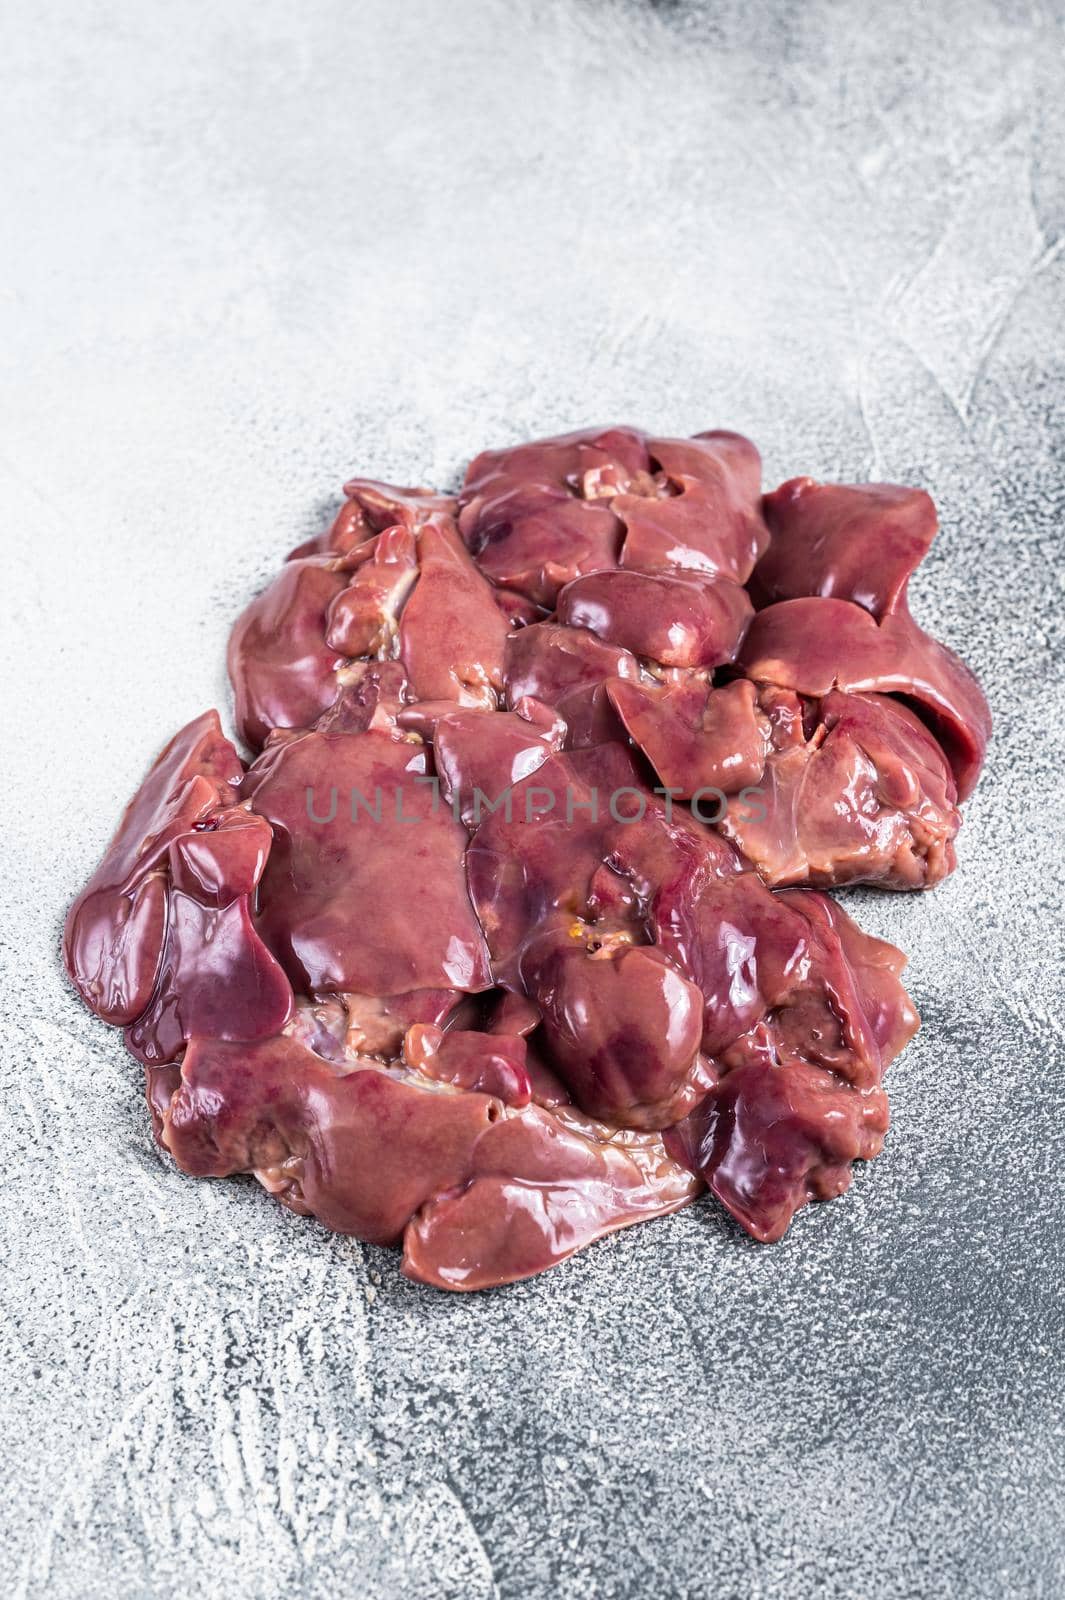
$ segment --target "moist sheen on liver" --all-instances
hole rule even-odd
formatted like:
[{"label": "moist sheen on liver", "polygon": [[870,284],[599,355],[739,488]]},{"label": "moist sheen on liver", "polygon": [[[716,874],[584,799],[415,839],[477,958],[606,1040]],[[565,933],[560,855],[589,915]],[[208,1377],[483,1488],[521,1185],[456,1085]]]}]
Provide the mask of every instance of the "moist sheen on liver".
[{"label": "moist sheen on liver", "polygon": [[855,1161],[877,1155],[889,1126],[883,1074],[918,1028],[898,949],[865,934],[827,891],[862,882],[892,891],[929,889],[955,868],[960,807],[978,778],[991,727],[984,696],[965,664],[912,621],[907,585],[936,533],[935,505],[924,491],[889,485],[822,485],[802,476],[763,496],[757,449],[734,432],[670,440],[615,426],[480,453],[454,496],[355,478],[332,525],[297,549],[233,627],[228,658],[241,756],[212,710],[179,731],[155,761],[65,924],[65,964],[88,1007],[124,1033],[143,1069],[156,1139],[184,1172],[209,1178],[249,1172],[286,1207],[368,1241],[401,1247],[407,1275],[440,1288],[474,1290],[534,1275],[614,1230],[682,1208],[707,1190],[754,1239],[779,1240],[802,1205],[844,1193]]}]

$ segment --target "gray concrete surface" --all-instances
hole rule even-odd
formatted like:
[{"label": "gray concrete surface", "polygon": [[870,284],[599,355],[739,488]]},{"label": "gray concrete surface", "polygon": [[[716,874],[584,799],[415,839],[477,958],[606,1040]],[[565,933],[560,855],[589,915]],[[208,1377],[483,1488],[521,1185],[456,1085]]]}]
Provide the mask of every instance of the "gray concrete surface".
[{"label": "gray concrete surface", "polygon": [[[33,1597],[356,1596],[367,1598],[1059,1596],[1065,1588],[1065,1441],[1063,1431],[1062,617],[1065,19],[1049,2],[627,4],[605,0],[313,0],[308,4],[19,0],[6,11],[0,55],[0,154],[7,192],[0,260],[0,490],[5,584],[0,1003],[3,1272],[0,1288],[0,1589]],[[391,1254],[336,1238],[279,1210],[251,1184],[186,1181],[152,1150],[135,1067],[67,991],[56,957],[60,920],[151,754],[185,719],[226,697],[221,661],[228,623],[294,540],[317,527],[346,473],[446,482],[479,446],[615,418],[671,432],[733,425],[760,441],[769,482],[793,473],[905,479],[933,490],[945,526],[914,591],[915,613],[969,658],[989,689],[998,725],[987,778],[968,808],[956,877],[928,898],[849,897],[864,925],[903,944],[925,1029],[890,1075],[895,1119],[887,1150],[842,1202],[805,1213],[781,1247],[752,1246],[708,1203],[609,1241],[541,1280],[490,1295],[451,1299],[405,1283]]]}]

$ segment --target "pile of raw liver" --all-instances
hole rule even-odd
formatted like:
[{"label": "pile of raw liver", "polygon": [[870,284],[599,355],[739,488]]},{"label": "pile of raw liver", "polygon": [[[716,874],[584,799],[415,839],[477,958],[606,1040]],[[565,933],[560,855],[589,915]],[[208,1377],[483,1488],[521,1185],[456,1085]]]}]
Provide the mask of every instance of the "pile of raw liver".
[{"label": "pile of raw liver", "polygon": [[799,1206],[846,1190],[853,1160],[877,1154],[889,1123],[882,1074],[918,1027],[896,948],[868,936],[820,889],[863,881],[892,889],[928,888],[953,869],[959,803],[975,785],[990,729],[986,700],[966,667],[911,620],[905,591],[937,528],[933,502],[920,490],[793,481],[762,497],[758,451],[731,432],[668,440],[616,427],[480,454],[455,497],[355,480],[332,527],[297,551],[236,624],[228,651],[239,737],[255,755],[246,765],[210,711],[178,733],[156,761],[66,924],[66,964],[83,998],[144,1064],[156,1136],[187,1173],[252,1173],[287,1206],[370,1241],[402,1244],[404,1271],[423,1282],[467,1290],[533,1275],[611,1230],[685,1206],[707,1187],[755,1239],[779,1240]]}]

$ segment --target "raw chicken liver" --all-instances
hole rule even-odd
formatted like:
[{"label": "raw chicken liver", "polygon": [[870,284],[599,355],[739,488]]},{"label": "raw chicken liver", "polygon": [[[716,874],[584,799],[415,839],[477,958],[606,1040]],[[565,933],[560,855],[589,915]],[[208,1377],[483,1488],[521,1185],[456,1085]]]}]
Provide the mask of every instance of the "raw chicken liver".
[{"label": "raw chicken liver", "polygon": [[882,1076],[919,1025],[901,981],[902,953],[864,933],[823,890],[862,881],[897,890],[929,888],[954,869],[959,808],[978,777],[990,729],[986,703],[968,668],[911,620],[907,584],[936,532],[935,508],[925,492],[888,485],[822,485],[797,477],[763,498],[755,446],[729,431],[671,440],[616,426],[481,453],[455,496],[355,479],[332,525],[298,549],[235,625],[228,648],[237,732],[253,754],[245,763],[210,711],[177,734],[155,762],[66,923],[64,958],[82,997],[144,1064],[155,1136],[183,1170],[207,1178],[249,1171],[286,1206],[371,1242],[402,1246],[405,1273],[440,1288],[474,1290],[536,1274],[613,1230],[684,1207],[706,1188],[755,1239],[778,1240],[801,1205],[844,1192],[854,1163],[879,1152],[889,1123]]}]

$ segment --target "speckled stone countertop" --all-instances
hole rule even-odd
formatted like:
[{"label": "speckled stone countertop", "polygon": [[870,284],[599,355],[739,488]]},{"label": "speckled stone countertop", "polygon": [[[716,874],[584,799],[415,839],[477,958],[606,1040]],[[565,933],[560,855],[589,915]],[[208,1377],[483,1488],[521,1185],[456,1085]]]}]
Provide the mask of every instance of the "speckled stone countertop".
[{"label": "speckled stone countertop", "polygon": [[[1065,1588],[1062,887],[1065,850],[1062,555],[1065,290],[1065,19],[1055,3],[673,4],[529,0],[90,4],[45,0],[9,11],[0,63],[0,142],[7,194],[0,262],[5,739],[0,838],[2,1277],[0,1284],[0,1590],[54,1600],[199,1595],[538,1600],[558,1597],[1059,1596]],[[446,483],[480,446],[615,419],[675,433],[718,424],[749,432],[764,450],[768,483],[797,472],[921,483],[937,497],[944,529],[913,587],[914,613],[978,669],[997,717],[988,773],[966,812],[957,875],[927,898],[847,897],[865,927],[902,944],[925,1028],[889,1076],[895,1123],[885,1153],[838,1203],[805,1211],[781,1246],[755,1247],[710,1202],[611,1239],[537,1282],[452,1299],[403,1281],[396,1258],[281,1212],[253,1183],[183,1179],[152,1147],[135,1064],[66,987],[56,952],[61,918],[153,752],[187,718],[228,698],[221,666],[228,623],[295,540],[318,528],[346,474]]]}]

